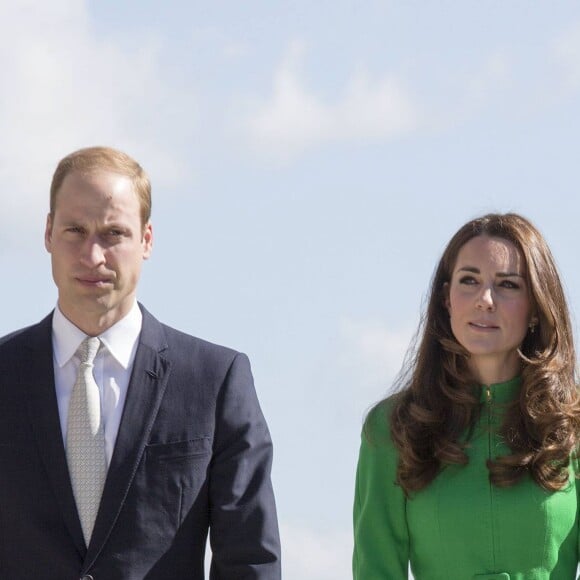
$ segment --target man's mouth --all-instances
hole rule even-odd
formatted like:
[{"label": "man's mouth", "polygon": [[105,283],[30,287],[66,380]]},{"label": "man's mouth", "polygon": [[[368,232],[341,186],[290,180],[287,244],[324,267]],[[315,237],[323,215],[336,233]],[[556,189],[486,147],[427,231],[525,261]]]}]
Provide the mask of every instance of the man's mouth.
[{"label": "man's mouth", "polygon": [[99,286],[97,285],[103,285],[107,284],[111,282],[111,278],[99,277],[88,277],[82,276],[84,277],[77,277],[76,280],[82,284]]}]

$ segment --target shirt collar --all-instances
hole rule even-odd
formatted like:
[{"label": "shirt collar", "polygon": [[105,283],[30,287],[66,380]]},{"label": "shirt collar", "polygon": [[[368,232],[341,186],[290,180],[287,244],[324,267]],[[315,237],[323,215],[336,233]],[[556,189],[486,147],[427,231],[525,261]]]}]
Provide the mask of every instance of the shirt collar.
[{"label": "shirt collar", "polygon": [[[124,369],[128,368],[133,358],[142,325],[142,313],[136,301],[127,315],[98,336],[109,352]],[[65,317],[57,305],[54,312],[52,322],[54,355],[57,365],[61,368],[68,363],[75,354],[81,342],[88,336]]]}]

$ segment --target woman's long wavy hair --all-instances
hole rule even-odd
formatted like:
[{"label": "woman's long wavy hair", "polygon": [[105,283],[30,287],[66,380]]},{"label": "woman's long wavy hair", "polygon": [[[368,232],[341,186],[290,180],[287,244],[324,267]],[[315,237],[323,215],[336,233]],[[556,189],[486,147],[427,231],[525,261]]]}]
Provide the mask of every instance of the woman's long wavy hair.
[{"label": "woman's long wavy hair", "polygon": [[570,456],[578,444],[580,428],[580,405],[575,372],[575,356],[570,318],[563,290],[554,260],[544,238],[529,221],[515,213],[486,215],[468,222],[450,240],[433,276],[428,304],[416,336],[416,347],[408,357],[399,379],[400,392],[395,395],[391,415],[391,436],[399,452],[397,482],[408,496],[430,484],[446,465],[465,465],[468,461],[466,434],[473,428],[481,410],[478,394],[473,388],[475,381],[467,365],[469,354],[457,341],[453,335],[445,302],[446,293],[460,249],[472,238],[483,235],[505,239],[514,244],[524,258],[533,311],[539,320],[534,332],[528,331],[518,352],[522,363],[522,385],[519,399],[507,408],[501,433],[512,453],[487,462],[490,480],[497,487],[513,486],[527,474],[546,491],[562,489],[568,482]]}]

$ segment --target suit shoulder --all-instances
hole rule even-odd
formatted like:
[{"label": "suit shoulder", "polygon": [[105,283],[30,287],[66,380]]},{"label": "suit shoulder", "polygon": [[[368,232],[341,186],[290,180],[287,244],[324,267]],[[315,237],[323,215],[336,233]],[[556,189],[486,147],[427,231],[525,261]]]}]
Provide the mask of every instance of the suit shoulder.
[{"label": "suit shoulder", "polygon": [[19,329],[11,332],[1,337],[0,338],[0,347],[10,343],[10,341],[17,340],[20,335],[27,332],[31,327],[27,327],[25,328]]},{"label": "suit shoulder", "polygon": [[167,355],[171,358],[175,369],[181,368],[185,371],[195,369],[199,373],[218,376],[225,373],[236,361],[249,364],[246,355],[228,347],[218,345],[176,329],[156,319],[140,304],[143,315],[143,323],[140,342],[157,350],[167,348]]},{"label": "suit shoulder", "polygon": [[162,323],[162,325],[170,348],[185,351],[197,356],[203,359],[207,359],[224,364],[230,364],[238,356],[245,357],[245,355],[237,350],[208,341],[176,329]]},{"label": "suit shoulder", "polygon": [[5,350],[14,348],[18,349],[29,344],[32,337],[37,336],[42,327],[46,322],[46,318],[44,321],[11,332],[1,337],[0,338],[0,349]]}]

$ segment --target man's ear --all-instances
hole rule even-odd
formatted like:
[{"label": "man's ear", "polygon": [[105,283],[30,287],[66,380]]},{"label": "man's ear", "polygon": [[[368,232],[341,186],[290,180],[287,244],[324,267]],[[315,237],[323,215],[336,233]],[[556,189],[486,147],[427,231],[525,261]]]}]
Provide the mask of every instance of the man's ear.
[{"label": "man's ear", "polygon": [[50,253],[52,244],[52,220],[50,212],[47,216],[45,231],[44,239],[45,245],[46,250]]},{"label": "man's ear", "polygon": [[147,259],[151,256],[153,241],[153,231],[151,222],[146,222],[148,223],[144,226],[143,235],[143,259]]}]

